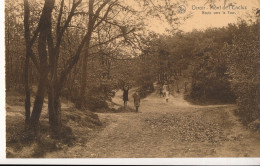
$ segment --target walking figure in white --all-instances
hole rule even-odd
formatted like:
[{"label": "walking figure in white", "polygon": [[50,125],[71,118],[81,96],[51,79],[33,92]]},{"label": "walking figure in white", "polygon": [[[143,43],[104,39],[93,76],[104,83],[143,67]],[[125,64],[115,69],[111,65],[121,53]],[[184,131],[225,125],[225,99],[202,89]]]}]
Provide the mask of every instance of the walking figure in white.
[{"label": "walking figure in white", "polygon": [[167,91],[166,90],[165,95],[166,102],[168,102],[169,98],[169,91]]},{"label": "walking figure in white", "polygon": [[164,84],[163,87],[163,96],[165,97],[167,89],[167,84]]}]

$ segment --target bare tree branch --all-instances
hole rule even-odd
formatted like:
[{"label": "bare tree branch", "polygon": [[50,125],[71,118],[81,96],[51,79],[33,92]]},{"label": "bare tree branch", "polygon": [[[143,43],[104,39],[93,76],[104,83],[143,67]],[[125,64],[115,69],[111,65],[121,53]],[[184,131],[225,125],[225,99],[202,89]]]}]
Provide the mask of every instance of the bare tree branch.
[{"label": "bare tree branch", "polygon": [[73,1],[73,5],[69,15],[66,20],[64,25],[60,31],[59,33],[58,31],[57,38],[56,48],[58,48],[60,46],[62,37],[63,37],[63,35],[68,26],[71,21],[71,20],[74,15],[74,13],[79,4],[83,1],[81,0],[80,0],[76,2],[75,1],[75,0]]},{"label": "bare tree branch", "polygon": [[101,11],[111,0],[107,0],[100,6],[99,7],[96,12],[95,15],[98,16],[99,16],[99,15]]},{"label": "bare tree branch", "polygon": [[57,36],[60,31],[60,28],[61,24],[60,26],[61,22],[62,12],[63,12],[64,0],[62,0],[61,3],[60,9],[58,17],[57,25],[56,34],[57,34]]},{"label": "bare tree branch", "polygon": [[29,25],[30,9],[28,0],[24,0],[24,23],[25,33],[25,37],[27,53],[26,53],[32,60],[37,70],[39,71],[39,65],[36,58],[34,52],[33,54],[32,48],[31,48],[36,39],[37,36],[39,32],[39,25],[37,28],[32,39],[30,39],[30,30]]},{"label": "bare tree branch", "polygon": [[118,1],[119,0],[114,1],[112,4],[109,5],[108,9],[107,9],[105,14],[104,14],[103,18],[98,17],[100,16],[96,14],[96,17],[101,19],[100,20],[94,27],[94,29],[99,26],[102,22],[106,20],[109,12],[111,11],[113,7]]},{"label": "bare tree branch", "polygon": [[[124,37],[124,34],[120,34],[106,41],[102,42],[101,43],[90,46],[89,48],[91,48],[101,45],[109,43],[114,40],[121,37]],[[128,34],[135,31],[135,28],[133,28],[133,29],[127,32],[126,34]]]},{"label": "bare tree branch", "polygon": [[39,33],[39,25],[34,32],[34,34],[31,40],[30,41],[30,47],[31,45],[31,48],[34,43]]},{"label": "bare tree branch", "polygon": [[67,62],[65,69],[61,72],[61,75],[60,80],[61,84],[64,82],[67,75],[73,67],[77,62],[80,56],[81,51],[84,46],[85,42],[88,40],[89,34],[88,32],[84,37],[79,46],[76,52],[75,56],[71,57]]},{"label": "bare tree branch", "polygon": [[91,14],[88,12],[77,12],[73,14],[75,15],[79,15],[77,14],[85,15],[89,15],[94,16],[98,19],[100,19],[105,22],[110,24],[113,25],[120,27],[120,25],[116,22],[115,21],[113,22],[107,20],[107,18],[104,19],[104,17],[101,17],[95,14]]},{"label": "bare tree branch", "polygon": [[109,6],[104,16],[103,15],[103,19],[102,17],[98,23],[97,21],[97,23],[94,27],[94,29],[100,25],[107,17],[110,10],[112,9],[112,5],[109,5]]}]

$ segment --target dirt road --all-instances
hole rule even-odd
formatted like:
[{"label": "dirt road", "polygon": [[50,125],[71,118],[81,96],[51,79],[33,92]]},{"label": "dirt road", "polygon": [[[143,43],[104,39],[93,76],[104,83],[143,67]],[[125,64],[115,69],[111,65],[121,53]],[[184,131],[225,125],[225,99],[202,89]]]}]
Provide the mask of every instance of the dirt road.
[{"label": "dirt road", "polygon": [[[183,99],[182,95],[178,94],[171,96],[168,103],[163,99],[159,97],[155,92],[141,101],[140,113],[128,112],[130,113],[100,113],[98,114],[105,127],[102,131],[96,133],[92,137],[86,144],[75,146],[64,151],[60,151],[49,153],[44,157],[66,157],[89,158],[154,158],[152,157],[160,158],[165,157],[169,158],[176,157],[260,157],[260,135],[255,133],[254,134],[244,128],[240,123],[237,117],[234,116],[235,105],[194,106],[190,104]],[[119,105],[123,105],[122,98],[122,92],[118,91],[113,101]],[[132,97],[130,96],[129,106],[133,107]]]}]

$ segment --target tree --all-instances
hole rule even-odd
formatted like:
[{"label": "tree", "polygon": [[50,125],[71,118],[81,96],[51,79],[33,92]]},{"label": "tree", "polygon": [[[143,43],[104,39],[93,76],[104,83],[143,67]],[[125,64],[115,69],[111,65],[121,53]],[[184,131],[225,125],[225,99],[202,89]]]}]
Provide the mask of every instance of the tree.
[{"label": "tree", "polygon": [[[88,26],[89,36],[84,49],[84,55],[82,59],[82,63],[80,87],[80,95],[78,99],[77,106],[80,108],[84,107],[85,99],[87,84],[87,68],[88,60],[91,48],[98,47],[110,43],[115,40],[124,37],[126,40],[126,35],[127,35],[131,33],[136,29],[126,29],[125,27],[123,31],[122,28],[127,26],[125,25],[120,24],[119,20],[115,20],[114,18],[114,21],[111,19],[116,17],[119,12],[123,12],[123,9],[128,12],[128,8],[123,6],[118,0],[105,0],[104,2],[95,1],[93,0],[94,1],[90,1],[89,18]],[[120,30],[112,36],[110,36],[102,41],[101,42],[99,37],[99,39],[96,39],[100,42],[91,46],[91,39],[93,33],[97,28],[101,26],[105,26],[106,25],[110,25],[114,27],[112,28],[116,28]],[[95,36],[99,36],[100,30],[99,28]],[[94,12],[94,10],[93,6],[94,6],[99,6],[98,7]],[[104,10],[103,12],[103,16],[101,16],[102,10]],[[113,13],[112,16],[109,15],[113,12]],[[116,6],[119,9],[115,9]],[[95,2],[97,3],[94,5]]]},{"label": "tree", "polygon": [[[115,23],[107,21],[108,14],[117,1],[106,0],[102,2],[91,0],[88,3],[88,12],[81,11],[77,11],[82,1],[80,0],[72,2],[72,6],[67,16],[65,16],[64,11],[66,4],[64,0],[61,1],[57,12],[56,13],[57,8],[55,5],[55,0],[45,0],[38,24],[35,29],[31,38],[31,29],[33,28],[30,24],[30,4],[28,0],[24,0],[24,24],[26,45],[25,72],[24,71],[26,97],[25,101],[26,115],[26,123],[37,133],[45,92],[48,90],[48,99],[49,121],[51,130],[58,135],[62,126],[61,121],[60,98],[62,89],[67,77],[72,69],[77,63],[79,61],[81,53],[84,47],[84,51],[81,84],[82,89],[81,96],[85,95],[86,82],[87,60],[89,56],[89,49],[93,32],[101,23],[105,21],[117,26],[120,26]],[[68,52],[73,55],[66,55],[71,57],[69,58],[65,58],[60,55],[62,51],[61,50],[66,32],[72,32],[67,29],[70,28],[80,28],[85,29],[85,32],[80,40],[79,44],[75,50]],[[30,92],[28,82],[29,59],[32,61],[38,72],[38,86],[33,108],[32,113],[30,113]],[[80,16],[84,17],[88,16],[87,28],[83,26],[84,27],[69,25],[77,22],[77,18],[72,21],[73,17]],[[120,34],[102,43],[102,45],[123,36],[123,34]],[[37,41],[38,43],[37,48],[37,52],[36,54],[33,48]],[[103,16],[100,16],[102,9],[106,9]],[[132,32],[134,30],[131,30],[126,33]],[[96,10],[94,8],[98,6]]]},{"label": "tree", "polygon": [[[59,57],[60,53],[60,48],[64,34],[70,23],[72,18],[75,14],[76,8],[81,4],[81,0],[77,1],[73,1],[72,7],[70,12],[65,21],[63,26],[61,26],[61,20],[63,12],[64,0],[61,1],[59,13],[57,18],[56,31],[56,37],[53,33],[52,22],[52,13],[55,4],[55,0],[46,0],[44,4],[38,25],[36,29],[33,34],[32,39],[30,36],[30,27],[29,23],[30,13],[30,8],[28,0],[24,0],[24,22],[26,45],[25,77],[25,81],[26,97],[25,101],[26,113],[26,118],[28,122],[28,116],[30,111],[29,107],[30,96],[28,88],[28,57],[32,60],[38,71],[38,88],[34,103],[33,109],[30,118],[30,127],[37,131],[44,98],[45,91],[48,87],[48,100],[49,120],[51,129],[55,132],[52,133],[59,133],[61,127],[60,96],[62,86],[68,74],[72,68],[77,62],[79,58],[82,49],[84,45],[90,36],[89,32],[85,34],[80,43],[76,51],[76,52],[66,64],[67,64],[62,71],[58,74]],[[35,42],[38,37],[38,61],[32,47]]]},{"label": "tree", "polygon": [[113,5],[111,4],[108,8],[104,17],[100,19],[100,21],[96,23],[96,22],[99,17],[101,11],[110,1],[111,0],[107,0],[101,4],[95,12],[94,11],[94,0],[90,0],[89,5],[89,13],[88,30],[88,34],[86,42],[84,55],[83,58],[82,69],[81,88],[80,88],[81,90],[79,102],[79,107],[82,107],[82,105],[84,102],[84,100],[86,92],[86,87],[87,69],[87,62],[89,54],[89,48],[92,34],[94,30],[103,20],[107,18],[108,13],[110,12],[111,8]]},{"label": "tree", "polygon": [[24,40],[23,34],[24,35],[22,20],[23,14],[21,10],[21,3],[14,5],[12,5],[16,2],[11,0],[7,2],[6,1],[5,13],[6,11],[5,18],[5,32],[6,36],[5,37],[6,43],[5,47],[6,55],[5,53],[6,59],[6,73],[7,77],[6,82],[6,90],[8,91],[12,89],[17,89],[15,90],[20,91],[22,89],[20,85],[22,85],[23,78],[19,71],[23,69],[22,63],[24,60],[23,52],[25,51],[24,47],[19,42]]},{"label": "tree", "polygon": [[232,89],[235,94],[237,98],[237,105],[239,106],[238,113],[242,118],[243,122],[247,124],[257,119],[260,119],[260,109],[259,105],[260,95],[260,79],[259,70],[260,72],[259,64],[260,60],[259,51],[260,53],[259,46],[260,37],[259,34],[259,22],[249,25],[245,22],[241,22],[234,30],[234,36],[233,40],[232,45],[226,45],[224,48],[222,53],[228,57],[229,66],[228,69],[228,73],[231,78],[230,80]]},{"label": "tree", "polygon": [[[34,129],[35,132],[39,132],[38,131],[39,120],[42,108],[47,81],[48,72],[49,72],[47,61],[47,52],[46,47],[47,38],[49,31],[51,27],[51,16],[55,1],[46,0],[43,8],[39,23],[36,29],[32,38],[30,36],[29,18],[30,16],[30,9],[28,0],[24,0],[24,25],[25,33],[26,49],[25,72],[25,85],[26,97],[25,101],[26,119],[26,124],[29,124],[30,128]],[[30,95],[28,83],[28,78],[29,56],[31,58],[37,68],[39,77],[38,88],[34,103],[33,109],[31,115],[30,114]],[[32,49],[32,45],[33,45],[35,41],[37,36],[39,36],[38,43],[38,48],[39,62],[37,61],[34,53]],[[28,121],[29,117],[30,115],[30,119]]]}]

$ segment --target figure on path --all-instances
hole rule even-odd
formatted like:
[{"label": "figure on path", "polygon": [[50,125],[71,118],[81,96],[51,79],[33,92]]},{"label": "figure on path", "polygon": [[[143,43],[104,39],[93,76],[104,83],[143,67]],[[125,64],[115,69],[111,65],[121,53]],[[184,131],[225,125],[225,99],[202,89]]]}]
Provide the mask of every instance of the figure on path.
[{"label": "figure on path", "polygon": [[134,104],[136,108],[136,112],[138,112],[138,109],[140,105],[140,96],[138,91],[136,91],[133,95],[134,100]]},{"label": "figure on path", "polygon": [[124,107],[127,107],[128,95],[129,87],[127,85],[123,87],[123,95]]},{"label": "figure on path", "polygon": [[167,84],[164,84],[163,87],[163,96],[165,97],[167,89]]},{"label": "figure on path", "polygon": [[163,87],[160,83],[159,86],[159,94],[161,98],[163,95]]},{"label": "figure on path", "polygon": [[168,102],[169,98],[169,91],[167,91],[166,90],[165,95],[166,102]]}]

